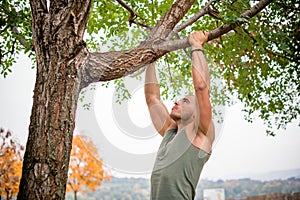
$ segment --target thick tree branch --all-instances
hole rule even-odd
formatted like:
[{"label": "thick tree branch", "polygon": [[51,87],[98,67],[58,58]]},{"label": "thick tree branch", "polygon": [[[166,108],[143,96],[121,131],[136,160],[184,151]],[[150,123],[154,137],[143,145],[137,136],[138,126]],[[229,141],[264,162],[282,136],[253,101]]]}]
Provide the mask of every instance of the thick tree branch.
[{"label": "thick tree branch", "polygon": [[212,0],[208,1],[204,8],[203,8],[198,12],[186,21],[179,25],[175,27],[171,34],[168,37],[168,39],[170,39],[177,33],[184,29],[188,26],[192,24],[198,20],[198,19],[206,14],[208,14],[213,11],[210,9],[210,5],[214,2],[215,2],[215,0]]},{"label": "thick tree branch", "polygon": [[66,29],[68,30],[73,30],[73,31],[78,37],[82,37],[85,31],[86,26],[87,24],[91,6],[91,0],[74,0],[70,1],[64,0],[53,0],[49,2],[51,3],[50,8],[51,17],[50,21],[56,21],[56,19],[61,19],[61,20],[60,24],[54,24],[51,26],[55,29],[52,32],[53,36],[58,30],[62,30],[59,28],[66,25],[70,27]]},{"label": "thick tree branch", "polygon": [[47,5],[47,1],[45,0],[39,0],[35,1],[31,0],[30,2],[32,13],[34,14],[33,17],[38,15],[38,13],[48,13]]},{"label": "thick tree branch", "polygon": [[156,60],[167,52],[169,52],[161,49],[152,48],[154,43],[160,42],[161,40],[166,38],[170,32],[175,26],[182,18],[187,12],[193,4],[194,0],[177,0],[171,7],[168,11],[156,25],[151,31],[146,40],[140,45],[136,48],[131,50],[120,52],[96,53],[90,53],[86,59],[81,69],[78,73],[82,82],[82,88],[93,82],[100,81],[106,81],[116,79],[132,73],[136,71],[142,67]]},{"label": "thick tree branch", "polygon": [[137,21],[135,19],[138,17],[144,20],[143,18],[133,11],[134,10],[130,8],[126,3],[121,0],[116,0],[118,3],[128,11],[129,11],[130,15],[129,21],[130,25],[133,23],[143,27],[150,28],[148,29],[152,28],[148,25]]},{"label": "thick tree branch", "polygon": [[163,17],[156,25],[151,31],[151,32],[146,40],[148,41],[156,39],[166,39],[168,36],[173,30],[176,25],[183,17],[188,11],[193,4],[195,0],[177,0],[171,7]]},{"label": "thick tree branch", "polygon": [[70,1],[71,7],[71,20],[75,21],[74,22],[75,27],[75,33],[80,37],[82,37],[84,34],[88,20],[90,12],[92,1],[93,0],[73,0],[75,1]]},{"label": "thick tree branch", "polygon": [[165,54],[164,52],[159,52],[158,55],[155,50],[148,47],[141,47],[128,51],[110,52],[100,53],[94,52],[89,54],[85,61],[79,73],[80,79],[81,77],[82,87],[85,87],[92,82],[113,80],[133,73],[148,64],[154,61]]},{"label": "thick tree branch", "polygon": [[163,50],[169,52],[185,48],[188,48],[190,45],[187,38],[185,38],[176,40],[163,41],[159,43],[154,44],[153,47],[154,49],[158,49]]},{"label": "thick tree branch", "polygon": [[[116,52],[98,53],[90,53],[84,64],[80,74],[83,83],[83,87],[92,82],[101,81],[106,81],[111,80],[125,76],[134,72],[146,65],[156,60],[171,51],[189,47],[190,46],[187,38],[172,41],[165,39],[178,22],[191,6],[183,5],[181,4],[185,1],[177,1],[172,7],[174,13],[167,12],[167,13],[160,22],[158,22],[154,29],[153,29],[144,43],[132,50]],[[248,19],[254,16],[269,4],[273,0],[261,0],[260,2],[242,14],[241,17]],[[226,24],[210,32],[208,41],[214,39],[234,29],[236,26],[241,24],[234,23],[232,24]],[[182,11],[183,6],[186,10]],[[192,1],[188,2],[192,4]]]},{"label": "thick tree branch", "polygon": [[[44,33],[43,29],[48,26],[48,20],[49,16],[47,7],[47,3],[46,0],[40,0],[36,1],[34,0],[30,0],[30,3],[32,15],[32,37],[34,43],[33,45],[35,49],[36,52],[43,52],[39,44],[38,40],[43,40],[45,36],[44,37],[45,31]],[[49,34],[49,30],[45,33],[48,34]]]}]

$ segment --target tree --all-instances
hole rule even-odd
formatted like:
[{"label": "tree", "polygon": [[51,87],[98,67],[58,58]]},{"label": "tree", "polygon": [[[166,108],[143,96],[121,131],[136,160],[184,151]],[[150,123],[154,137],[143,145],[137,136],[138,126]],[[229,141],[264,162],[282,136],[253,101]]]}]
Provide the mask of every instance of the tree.
[{"label": "tree", "polygon": [[85,136],[76,135],[73,139],[73,142],[69,167],[69,174],[67,184],[67,191],[74,191],[74,199],[77,200],[77,193],[80,191],[87,193],[89,189],[93,191],[100,185],[103,180],[109,180],[110,178],[107,172],[104,171],[102,164],[102,160],[98,156],[98,152],[97,148],[92,141],[91,141]]},{"label": "tree", "polygon": [[23,146],[19,144],[17,140],[12,137],[12,133],[10,131],[6,131],[2,128],[0,128],[0,199],[2,196],[6,196],[6,199],[9,200],[16,196],[18,192],[19,184],[21,176],[22,164],[22,160],[24,148]]},{"label": "tree", "polygon": [[[7,46],[25,45],[27,50],[34,49],[37,67],[37,75],[27,144],[18,199],[64,199],[69,159],[70,155],[75,114],[79,92],[93,82],[113,80],[141,70],[148,64],[160,58],[167,60],[170,66],[160,69],[160,73],[171,73],[174,81],[165,78],[162,83],[166,83],[162,93],[166,95],[167,88],[174,88],[175,94],[180,87],[190,82],[189,73],[190,69],[189,60],[184,52],[178,51],[175,55],[172,51],[189,47],[186,36],[191,31],[197,29],[208,30],[210,44],[206,48],[211,63],[217,66],[216,74],[221,74],[230,92],[239,98],[245,105],[248,113],[258,112],[259,116],[267,122],[270,128],[275,125],[280,128],[299,116],[300,111],[299,92],[299,18],[299,3],[290,0],[283,2],[278,0],[244,1],[240,0],[224,1],[213,0],[196,2],[192,0],[162,1],[118,1],[85,1],[79,0],[69,1],[47,0],[30,1],[32,26],[32,32],[28,32],[28,24],[18,27],[21,20],[10,16],[10,12],[16,13],[17,18],[28,14],[28,7],[19,0],[9,2],[4,0],[0,8],[5,11],[1,16],[1,39],[5,41],[5,35],[9,35]],[[128,32],[134,33],[139,42],[128,43],[125,39],[126,49],[101,53],[89,51],[87,47],[96,47],[94,38],[99,36],[100,46],[113,39],[117,34],[121,39],[116,42],[121,43]],[[7,71],[12,62],[11,56],[21,48],[8,48],[1,46],[2,56],[2,70]],[[85,31],[89,34],[87,43],[82,39]],[[32,34],[32,42],[24,43],[30,34]],[[133,26],[129,27],[126,22],[127,18]],[[97,35],[100,32],[104,33],[106,37]],[[15,5],[19,5],[18,9],[13,9]]]},{"label": "tree", "polygon": [[15,61],[15,57],[21,50],[25,50],[27,52],[31,55],[34,53],[31,50],[33,50],[32,45],[32,38],[31,23],[30,25],[31,19],[31,15],[29,6],[28,1],[16,1],[14,0],[10,1],[4,0],[0,2],[0,42],[0,74],[6,77],[11,70],[10,67]]}]

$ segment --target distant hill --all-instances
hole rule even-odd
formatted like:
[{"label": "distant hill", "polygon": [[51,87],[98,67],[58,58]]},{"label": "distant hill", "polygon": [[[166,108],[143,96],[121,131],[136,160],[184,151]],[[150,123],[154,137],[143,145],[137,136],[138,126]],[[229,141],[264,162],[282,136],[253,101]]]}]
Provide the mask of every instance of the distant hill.
[{"label": "distant hill", "polygon": [[[300,192],[300,169],[296,169],[294,170],[289,170],[272,172],[264,174],[251,175],[251,178],[244,178],[228,180],[213,180],[201,179],[197,188],[197,195],[195,200],[203,200],[203,189],[224,188],[226,198],[237,199],[259,195],[274,193],[284,193],[289,194],[297,192]],[[86,194],[79,193],[77,199],[80,200],[150,200],[150,180],[143,178],[119,178],[113,177],[111,181],[105,182],[102,183],[100,188],[93,192]],[[73,200],[73,196],[70,192],[65,199],[69,200]]]},{"label": "distant hill", "polygon": [[[149,200],[150,198],[150,181],[149,179],[141,178],[119,178],[113,177],[110,181],[106,181],[101,184],[100,188],[93,192],[89,192],[88,194],[78,193],[77,200]],[[68,193],[66,197],[66,200],[73,200],[74,198],[72,193]]]}]

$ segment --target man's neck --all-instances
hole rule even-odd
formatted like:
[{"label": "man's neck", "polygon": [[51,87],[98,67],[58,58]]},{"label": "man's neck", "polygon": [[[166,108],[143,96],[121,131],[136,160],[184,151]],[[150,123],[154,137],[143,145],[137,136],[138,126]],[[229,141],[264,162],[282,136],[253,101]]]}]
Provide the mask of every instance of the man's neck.
[{"label": "man's neck", "polygon": [[180,131],[188,125],[193,122],[192,118],[191,120],[184,121],[180,119],[181,120],[177,120],[176,122],[177,126],[177,132],[179,132]]}]

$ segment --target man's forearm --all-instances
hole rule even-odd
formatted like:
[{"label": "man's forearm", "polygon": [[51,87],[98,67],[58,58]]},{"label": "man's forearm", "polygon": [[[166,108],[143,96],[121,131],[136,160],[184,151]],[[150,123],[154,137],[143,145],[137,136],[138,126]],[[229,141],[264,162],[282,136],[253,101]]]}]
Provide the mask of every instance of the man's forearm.
[{"label": "man's forearm", "polygon": [[158,81],[156,75],[155,62],[150,64],[146,67],[145,85],[145,94],[146,98],[153,97],[160,99],[160,91]]},{"label": "man's forearm", "polygon": [[146,67],[146,71],[145,84],[151,83],[155,83],[159,84],[158,83],[156,75],[156,72],[155,63],[152,63],[147,66]]},{"label": "man's forearm", "polygon": [[[208,65],[203,51],[202,51],[196,49],[204,49],[200,45],[196,47],[192,47],[192,69],[193,82],[194,82],[195,89],[203,89],[206,87],[210,88],[210,79]],[[197,50],[195,51],[193,51],[193,50]]]}]

